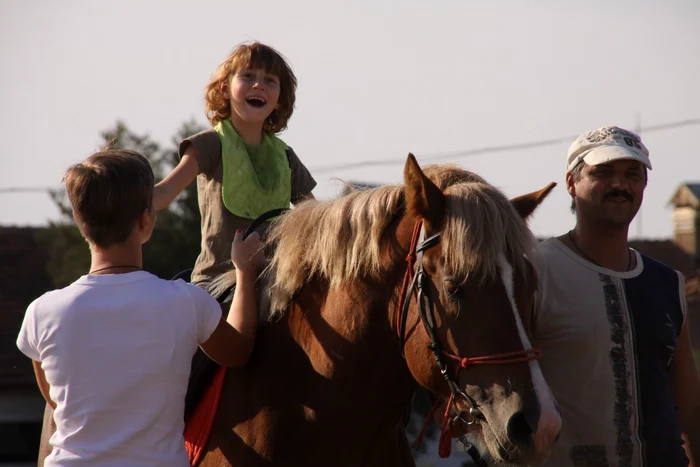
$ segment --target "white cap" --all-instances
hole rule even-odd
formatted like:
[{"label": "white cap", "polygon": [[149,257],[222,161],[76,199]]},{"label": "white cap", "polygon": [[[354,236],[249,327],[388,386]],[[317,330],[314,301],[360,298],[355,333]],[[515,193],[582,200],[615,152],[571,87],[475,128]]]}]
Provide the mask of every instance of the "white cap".
[{"label": "white cap", "polygon": [[642,142],[640,137],[634,133],[614,126],[600,128],[591,132],[585,133],[578,137],[569,148],[567,158],[567,171],[571,171],[575,167],[583,160],[589,165],[596,165],[622,159],[630,159],[637,160],[642,163],[650,170],[652,169],[649,157],[649,152]]}]

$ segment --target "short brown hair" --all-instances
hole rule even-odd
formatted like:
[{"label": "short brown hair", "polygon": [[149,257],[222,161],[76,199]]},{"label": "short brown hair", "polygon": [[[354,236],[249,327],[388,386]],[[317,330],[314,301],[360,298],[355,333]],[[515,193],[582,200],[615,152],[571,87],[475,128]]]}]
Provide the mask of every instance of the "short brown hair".
[{"label": "short brown hair", "polygon": [[292,114],[294,109],[297,80],[291,68],[283,56],[272,47],[256,42],[249,44],[243,44],[237,47],[232,53],[215,71],[206,89],[205,96],[205,113],[213,127],[220,121],[230,117],[230,101],[224,97],[221,91],[221,84],[227,84],[233,75],[242,69],[263,69],[267,72],[278,77],[280,82],[279,107],[275,109],[265,121],[263,128],[267,133],[278,133],[287,128],[287,123]]},{"label": "short brown hair", "polygon": [[147,159],[138,153],[130,150],[108,149],[94,154],[82,162],[69,168],[64,176],[64,182],[73,210],[74,217],[84,237],[90,242],[98,246],[104,247],[123,242],[127,239],[139,217],[145,209],[153,209],[154,174]]}]

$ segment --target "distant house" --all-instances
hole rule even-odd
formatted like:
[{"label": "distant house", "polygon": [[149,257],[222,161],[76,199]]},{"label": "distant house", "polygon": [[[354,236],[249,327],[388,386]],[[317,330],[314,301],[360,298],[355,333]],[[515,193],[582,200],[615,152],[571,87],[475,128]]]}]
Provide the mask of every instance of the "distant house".
[{"label": "distant house", "polygon": [[700,265],[700,182],[698,183],[684,183],[679,186],[672,197],[669,203],[674,206],[673,223],[674,242],[679,245],[682,249],[695,258],[696,265]]},{"label": "distant house", "polygon": [[687,278],[691,277],[697,273],[697,267],[694,256],[690,254],[672,239],[646,240],[638,239],[629,241],[630,246],[636,250],[648,256],[666,264],[682,273]]}]

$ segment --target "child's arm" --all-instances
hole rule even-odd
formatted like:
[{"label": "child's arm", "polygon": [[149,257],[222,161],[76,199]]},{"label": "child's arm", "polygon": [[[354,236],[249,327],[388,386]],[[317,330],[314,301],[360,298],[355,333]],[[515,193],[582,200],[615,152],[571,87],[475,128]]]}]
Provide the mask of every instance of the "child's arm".
[{"label": "child's arm", "polygon": [[32,360],[34,371],[39,388],[41,393],[45,399],[48,404],[55,410],[56,408],[56,403],[51,400],[49,391],[50,387],[48,383],[43,369],[40,362]]},{"label": "child's arm", "polygon": [[180,162],[170,174],[165,177],[162,181],[155,185],[154,194],[154,206],[156,210],[161,210],[168,206],[176,196],[184,190],[198,176],[199,169],[194,145],[190,145],[185,152]]},{"label": "child's arm", "polygon": [[261,243],[258,233],[254,232],[244,242],[242,232],[238,231],[235,236],[232,246],[231,257],[236,269],[236,286],[233,299],[227,320],[222,319],[210,337],[200,346],[205,353],[219,364],[230,367],[241,367],[246,364],[252,352],[258,325],[258,311],[255,287],[257,276],[265,261]]}]

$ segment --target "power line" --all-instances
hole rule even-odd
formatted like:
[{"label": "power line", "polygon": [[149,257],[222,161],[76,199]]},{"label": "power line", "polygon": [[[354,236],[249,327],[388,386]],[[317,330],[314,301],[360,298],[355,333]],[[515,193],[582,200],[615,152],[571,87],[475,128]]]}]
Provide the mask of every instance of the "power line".
[{"label": "power line", "polygon": [[[463,159],[491,153],[502,153],[555,145],[570,142],[576,139],[580,135],[571,135],[549,139],[496,146],[489,146],[480,148],[448,152],[417,155],[420,161],[448,161],[454,159]],[[309,168],[312,173],[322,173],[364,167],[371,167],[404,164],[406,159],[402,157],[340,164],[313,167]],[[644,127],[644,134],[659,131],[663,131],[688,126],[700,125],[700,118],[696,118]],[[45,192],[57,189],[57,187],[9,187],[0,189],[0,194],[22,192]]]},{"label": "power line", "polygon": [[[555,145],[574,141],[580,135],[572,135],[556,138],[529,142],[506,145],[485,147],[467,150],[462,150],[449,152],[417,155],[420,161],[447,161],[453,159],[463,159],[491,153],[509,152],[521,150]],[[324,173],[337,170],[350,169],[364,167],[383,166],[401,164],[405,164],[405,157],[393,158],[331,165],[312,167],[309,170],[314,173]],[[645,134],[650,132],[667,130],[687,126],[696,125],[700,125],[700,118],[697,118],[646,127],[644,129]]]},{"label": "power line", "polygon": [[6,188],[0,188],[0,194],[7,193],[12,193],[33,192],[38,192],[45,193],[45,192],[57,189],[57,187],[8,187]]}]

